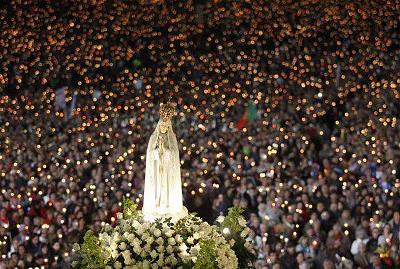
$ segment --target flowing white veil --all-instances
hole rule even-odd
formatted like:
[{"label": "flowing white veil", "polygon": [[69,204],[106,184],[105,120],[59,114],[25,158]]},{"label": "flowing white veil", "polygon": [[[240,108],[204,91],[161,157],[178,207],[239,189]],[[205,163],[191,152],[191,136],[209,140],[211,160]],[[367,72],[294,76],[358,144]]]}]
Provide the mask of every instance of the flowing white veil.
[{"label": "flowing white veil", "polygon": [[[175,221],[186,215],[188,211],[183,206],[180,167],[180,162],[178,145],[177,140],[172,128],[172,124],[170,119],[164,121],[160,119],[155,130],[151,136],[148,144],[146,156],[145,184],[143,208],[143,213],[146,220],[151,221],[157,218],[166,217],[170,217]],[[167,125],[167,132],[163,134],[160,129],[161,124]],[[159,143],[159,138],[163,139],[163,147],[161,150]]]}]

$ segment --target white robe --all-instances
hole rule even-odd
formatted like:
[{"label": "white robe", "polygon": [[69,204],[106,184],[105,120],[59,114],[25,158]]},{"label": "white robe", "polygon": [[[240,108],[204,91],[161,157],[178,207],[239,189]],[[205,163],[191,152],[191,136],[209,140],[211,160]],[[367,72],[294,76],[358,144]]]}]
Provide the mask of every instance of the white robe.
[{"label": "white robe", "polygon": [[[171,121],[168,121],[168,130],[164,135],[160,131],[160,120],[155,130],[151,136],[149,142],[146,155],[146,165],[145,184],[143,208],[144,219],[148,221],[153,221],[158,218],[172,218],[172,221],[176,221],[187,215],[187,210],[183,205],[179,153],[177,140],[172,128]],[[160,136],[163,136],[163,147],[158,144]]]}]

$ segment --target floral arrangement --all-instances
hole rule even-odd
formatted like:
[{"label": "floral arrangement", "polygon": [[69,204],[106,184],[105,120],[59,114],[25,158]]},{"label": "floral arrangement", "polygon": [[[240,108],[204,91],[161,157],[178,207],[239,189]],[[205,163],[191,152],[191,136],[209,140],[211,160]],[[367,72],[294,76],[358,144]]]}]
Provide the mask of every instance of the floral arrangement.
[{"label": "floral arrangement", "polygon": [[75,259],[73,263],[73,268],[101,269],[140,268],[167,268],[222,269],[252,268],[252,262],[255,258],[255,253],[250,244],[246,239],[249,231],[240,208],[231,208],[227,216],[218,218],[216,226],[212,226],[202,220],[193,213],[175,223],[167,218],[159,219],[153,222],[144,222],[142,213],[136,209],[136,205],[131,200],[124,200],[124,208],[115,227],[106,224],[103,229],[97,236],[90,230],[86,233],[82,244],[74,244],[73,248]]}]

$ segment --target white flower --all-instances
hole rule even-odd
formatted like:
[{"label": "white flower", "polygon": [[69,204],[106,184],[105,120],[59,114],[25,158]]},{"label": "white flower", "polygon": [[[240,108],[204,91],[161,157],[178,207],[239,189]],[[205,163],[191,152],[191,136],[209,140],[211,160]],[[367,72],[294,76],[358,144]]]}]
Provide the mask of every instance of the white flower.
[{"label": "white flower", "polygon": [[146,252],[150,252],[151,250],[151,244],[147,243],[143,248]]},{"label": "white flower", "polygon": [[136,220],[135,219],[132,223],[132,225],[135,229],[135,230],[142,225]]},{"label": "white flower", "polygon": [[182,243],[179,247],[179,249],[181,252],[185,252],[187,249],[187,245],[184,243]]},{"label": "white flower", "polygon": [[145,258],[148,254],[146,251],[142,250],[141,249],[140,256],[143,258]]},{"label": "white flower", "polygon": [[118,257],[118,251],[115,249],[111,251],[111,256],[114,260],[115,259]]},{"label": "white flower", "polygon": [[178,233],[175,237],[175,241],[179,244],[183,242],[183,241],[180,235]]},{"label": "white flower", "polygon": [[124,259],[124,263],[127,265],[130,265],[132,262],[131,258],[131,254],[129,250],[126,250],[121,253]]},{"label": "white flower", "polygon": [[166,249],[167,253],[170,254],[173,252],[173,247],[170,245],[168,245]]},{"label": "white flower", "polygon": [[245,238],[248,234],[250,230],[247,226],[241,233],[240,236],[243,238]]},{"label": "white flower", "polygon": [[156,241],[157,244],[159,245],[163,245],[164,243],[164,241],[162,237],[159,237]]},{"label": "white flower", "polygon": [[107,265],[105,268],[106,269],[112,269],[112,267]]},{"label": "white flower", "polygon": [[241,227],[246,227],[247,223],[245,219],[243,217],[239,217],[238,220],[239,225],[243,226]]},{"label": "white flower", "polygon": [[142,265],[144,269],[146,269],[150,268],[150,262],[146,260],[144,260]]},{"label": "white flower", "polygon": [[225,217],[224,216],[220,216],[215,220],[219,223],[222,223],[224,221]]},{"label": "white flower", "polygon": [[228,235],[226,234],[230,234],[230,229],[226,227],[222,230],[223,234]]},{"label": "white flower", "polygon": [[187,238],[187,243],[189,244],[193,244],[194,242],[194,238],[191,236]]},{"label": "white flower", "polygon": [[104,231],[107,232],[108,232],[112,230],[112,226],[110,224],[106,223],[104,227]]},{"label": "white flower", "polygon": [[114,268],[117,269],[121,269],[122,268],[122,264],[118,261],[117,260],[114,264]]},{"label": "white flower", "polygon": [[142,240],[149,244],[151,244],[156,240],[152,237],[150,237],[146,240]]},{"label": "white flower", "polygon": [[161,231],[159,229],[155,229],[153,234],[155,235],[153,236],[160,237],[161,235]]},{"label": "white flower", "polygon": [[173,237],[169,237],[171,238],[168,238],[168,244],[173,246],[174,244],[175,246],[176,242],[174,238]]},{"label": "white flower", "polygon": [[163,259],[160,258],[157,263],[158,265],[158,266],[162,267],[164,264],[164,263]]},{"label": "white flower", "polygon": [[150,253],[150,255],[153,259],[158,256],[157,252],[154,250],[153,249]]},{"label": "white flower", "polygon": [[172,230],[167,230],[167,231],[163,233],[168,237],[172,237]]},{"label": "white flower", "polygon": [[130,244],[135,247],[139,246],[140,247],[141,242],[138,238],[134,238],[133,242]]},{"label": "white flower", "polygon": [[197,244],[190,249],[190,254],[193,256],[197,256],[200,250],[200,244]]},{"label": "white flower", "polygon": [[134,234],[130,233],[131,234],[128,234],[127,238],[128,242],[132,243],[135,238]]},{"label": "white flower", "polygon": [[194,239],[198,240],[200,238],[200,234],[196,232],[193,234]]},{"label": "white flower", "polygon": [[142,234],[142,237],[143,241],[147,241],[150,237],[151,239],[151,235],[149,233],[145,232]]},{"label": "white flower", "polygon": [[156,248],[159,253],[163,253],[165,249],[163,245],[161,245]]},{"label": "white flower", "polygon": [[80,249],[80,245],[76,243],[74,243],[73,246],[73,250],[74,252],[78,252]]},{"label": "white flower", "polygon": [[[133,250],[136,254],[141,254],[142,250],[143,251],[140,246],[141,245],[134,245]],[[148,252],[150,251],[145,251]]]},{"label": "white flower", "polygon": [[126,243],[125,242],[121,242],[119,245],[119,249],[123,251],[124,250],[126,249]]},{"label": "white flower", "polygon": [[178,262],[178,260],[173,256],[171,256],[171,263],[174,267]]},{"label": "white flower", "polygon": [[118,246],[117,247],[117,243],[113,240],[110,245],[111,251],[116,250]]}]

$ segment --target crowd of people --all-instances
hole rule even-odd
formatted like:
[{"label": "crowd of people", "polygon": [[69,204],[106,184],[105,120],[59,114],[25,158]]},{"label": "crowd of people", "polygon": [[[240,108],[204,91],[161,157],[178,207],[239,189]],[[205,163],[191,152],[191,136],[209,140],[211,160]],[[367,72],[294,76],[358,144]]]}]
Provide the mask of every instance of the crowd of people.
[{"label": "crowd of people", "polygon": [[[70,268],[72,243],[81,241],[88,228],[99,231],[104,224],[116,222],[124,195],[141,205],[144,183],[145,157],[147,142],[157,122],[159,103],[170,95],[178,105],[179,112],[174,122],[180,149],[184,204],[211,224],[232,205],[243,208],[251,230],[249,237],[257,252],[256,268],[266,269],[317,268],[400,268],[400,130],[399,126],[400,52],[399,27],[400,5],[397,1],[342,1],[292,0],[250,1],[245,0],[181,1],[68,0],[62,1],[12,0],[0,3],[0,93],[0,268]],[[55,106],[56,90],[65,87],[66,107],[60,110]]]}]

